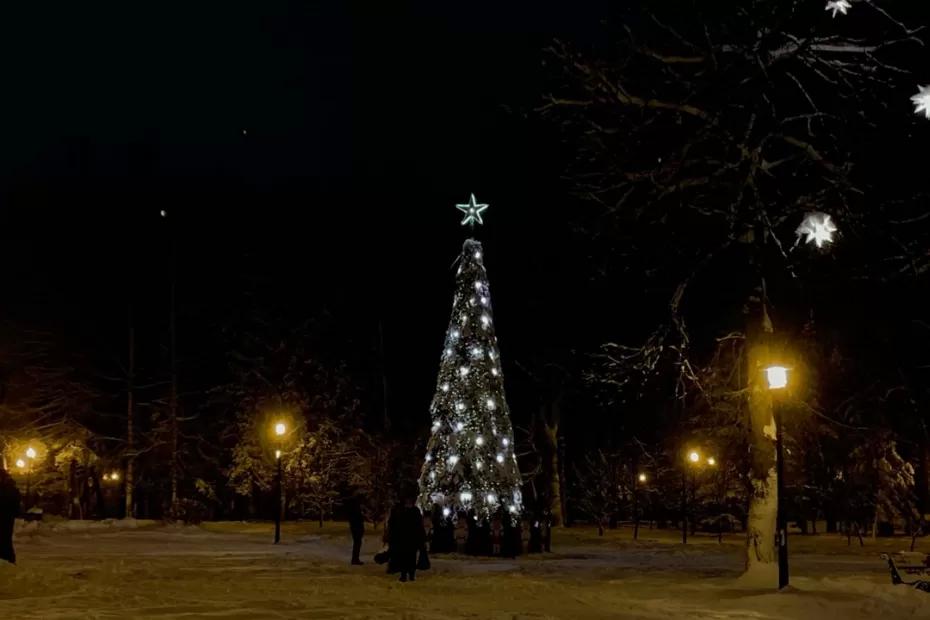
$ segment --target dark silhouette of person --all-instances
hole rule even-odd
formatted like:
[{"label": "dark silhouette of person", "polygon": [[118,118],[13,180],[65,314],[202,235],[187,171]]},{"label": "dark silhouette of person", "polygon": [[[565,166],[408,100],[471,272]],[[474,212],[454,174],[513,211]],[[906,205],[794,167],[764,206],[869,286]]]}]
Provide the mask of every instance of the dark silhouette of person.
[{"label": "dark silhouette of person", "polygon": [[13,535],[16,518],[20,511],[21,495],[13,479],[6,470],[0,468],[0,560],[15,564],[16,556],[13,544]]},{"label": "dark silhouette of person", "polygon": [[420,511],[414,504],[414,495],[408,492],[404,497],[402,504],[396,507],[392,512],[388,527],[389,533],[389,550],[394,567],[401,573],[400,582],[414,581],[417,564],[417,555],[425,541],[425,534],[422,515]]},{"label": "dark silhouette of person", "polygon": [[357,497],[352,497],[347,504],[347,509],[349,526],[353,541],[351,565],[361,565],[364,563],[359,558],[364,532],[364,518],[361,507],[361,500]]}]

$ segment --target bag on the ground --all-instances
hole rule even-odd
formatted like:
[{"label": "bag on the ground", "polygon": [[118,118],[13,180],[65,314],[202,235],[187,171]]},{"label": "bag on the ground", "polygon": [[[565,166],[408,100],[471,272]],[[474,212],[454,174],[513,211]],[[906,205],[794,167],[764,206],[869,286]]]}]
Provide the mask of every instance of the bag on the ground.
[{"label": "bag on the ground", "polygon": [[417,570],[429,570],[431,566],[430,560],[427,551],[425,547],[421,547],[417,564]]}]

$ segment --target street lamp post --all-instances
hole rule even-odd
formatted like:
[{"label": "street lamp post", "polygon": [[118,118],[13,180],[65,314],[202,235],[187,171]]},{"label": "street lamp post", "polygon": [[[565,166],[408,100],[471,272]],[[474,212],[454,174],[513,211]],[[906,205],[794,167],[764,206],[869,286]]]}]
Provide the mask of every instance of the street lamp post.
[{"label": "street lamp post", "polygon": [[[683,477],[682,480],[682,543],[687,544],[688,529],[689,521],[689,508],[688,485],[688,471],[686,467],[682,472]],[[700,454],[696,451],[690,451],[687,456],[687,464],[692,467],[697,465],[700,461]]]},{"label": "street lamp post", "polygon": [[32,464],[36,458],[37,454],[34,448],[30,446],[26,451],[26,502],[28,505],[31,489],[31,478]]},{"label": "street lamp post", "polygon": [[[776,460],[776,478],[777,512],[776,523],[777,535],[776,542],[778,550],[778,588],[783,590],[789,583],[789,573],[787,535],[787,521],[785,512],[784,493],[784,461],[782,409],[778,398],[773,398],[772,405],[776,436],[775,444]],[[771,366],[766,369],[766,378],[770,390],[781,390],[786,388],[788,384],[788,369],[782,366]]]},{"label": "street lamp post", "polygon": [[[687,540],[689,521],[690,516],[689,511],[690,504],[689,500],[688,481],[688,468],[682,470],[683,477],[682,492],[682,543],[686,544]],[[692,450],[688,452],[686,460],[687,466],[693,468],[691,472],[691,496],[695,495],[696,491],[696,471],[702,464],[702,458],[700,452]],[[713,457],[707,457],[704,462],[707,466],[712,467],[716,466],[717,460]]]},{"label": "street lamp post", "polygon": [[277,486],[276,500],[277,504],[275,510],[275,528],[274,543],[278,544],[280,539],[283,505],[282,463],[282,453],[281,449],[283,437],[286,433],[286,425],[280,422],[275,425],[275,434],[277,438],[277,448],[275,452],[276,464],[276,488]]},{"label": "street lamp post", "polygon": [[634,478],[633,491],[633,500],[634,534],[633,538],[637,541],[640,522],[639,490],[640,486],[646,483],[647,477],[645,473],[640,473]]},{"label": "street lamp post", "polygon": [[28,503],[29,487],[29,475],[26,461],[23,459],[18,459],[16,462],[16,466],[26,477],[26,503]]}]

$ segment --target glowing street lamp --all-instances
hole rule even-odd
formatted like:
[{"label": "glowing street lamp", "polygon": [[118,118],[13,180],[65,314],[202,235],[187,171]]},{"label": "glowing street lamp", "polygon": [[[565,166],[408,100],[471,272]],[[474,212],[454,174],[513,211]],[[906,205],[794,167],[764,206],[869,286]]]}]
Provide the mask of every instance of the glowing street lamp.
[{"label": "glowing street lamp", "polygon": [[18,459],[15,464],[18,469],[24,469],[26,468],[26,464],[25,460],[21,459]]},{"label": "glowing street lamp", "polygon": [[640,473],[638,476],[638,480],[640,483],[644,483],[647,481],[647,477],[645,473]]},{"label": "glowing street lamp", "polygon": [[28,447],[26,451],[26,457],[30,459],[35,459],[37,455],[36,451],[31,447]]},{"label": "glowing street lamp", "polygon": [[788,384],[788,369],[783,366],[773,365],[775,366],[770,366],[765,369],[767,383],[770,390],[785,389]]},{"label": "glowing street lamp", "polygon": [[696,451],[691,451],[688,455],[688,459],[690,463],[695,464],[699,463],[700,461],[700,454]]},{"label": "glowing street lamp", "polygon": [[706,463],[710,466],[715,466],[716,464],[716,459],[713,457],[708,457]]},{"label": "glowing street lamp", "polygon": [[282,422],[280,422],[275,425],[275,433],[279,438],[286,434],[287,431],[286,424]]},{"label": "glowing street lamp", "polygon": [[[779,399],[773,399],[772,405],[776,436],[775,454],[776,458],[776,473],[777,517],[776,521],[778,556],[779,590],[785,588],[789,582],[788,550],[787,543],[787,523],[784,502],[784,458],[782,408]],[[765,371],[769,389],[773,391],[785,390],[788,385],[788,369],[782,366],[768,366]]]}]

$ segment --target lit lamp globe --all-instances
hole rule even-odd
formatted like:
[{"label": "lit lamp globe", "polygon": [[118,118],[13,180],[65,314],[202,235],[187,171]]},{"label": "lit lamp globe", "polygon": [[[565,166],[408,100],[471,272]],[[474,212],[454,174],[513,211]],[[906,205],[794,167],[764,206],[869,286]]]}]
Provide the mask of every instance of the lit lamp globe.
[{"label": "lit lamp globe", "polygon": [[715,466],[716,464],[716,459],[713,457],[708,457],[707,460],[707,464],[710,466]]},{"label": "lit lamp globe", "polygon": [[640,483],[644,483],[647,481],[647,477],[646,474],[642,473],[641,472],[638,476],[638,480]]},{"label": "lit lamp globe", "polygon": [[769,390],[783,389],[787,387],[788,383],[788,369],[783,366],[771,366],[765,369],[766,378]]},{"label": "lit lamp globe", "polygon": [[26,454],[27,458],[31,459],[35,459],[37,455],[36,451],[31,447],[27,447]]},{"label": "lit lamp globe", "polygon": [[18,459],[15,464],[16,464],[16,467],[20,469],[24,469],[26,466],[26,462],[22,459]]},{"label": "lit lamp globe", "polygon": [[286,431],[286,425],[280,422],[275,425],[275,434],[279,437],[285,435]]},{"label": "lit lamp globe", "polygon": [[696,464],[700,461],[700,457],[699,453],[695,451],[691,451],[688,456],[688,458],[691,463]]}]

